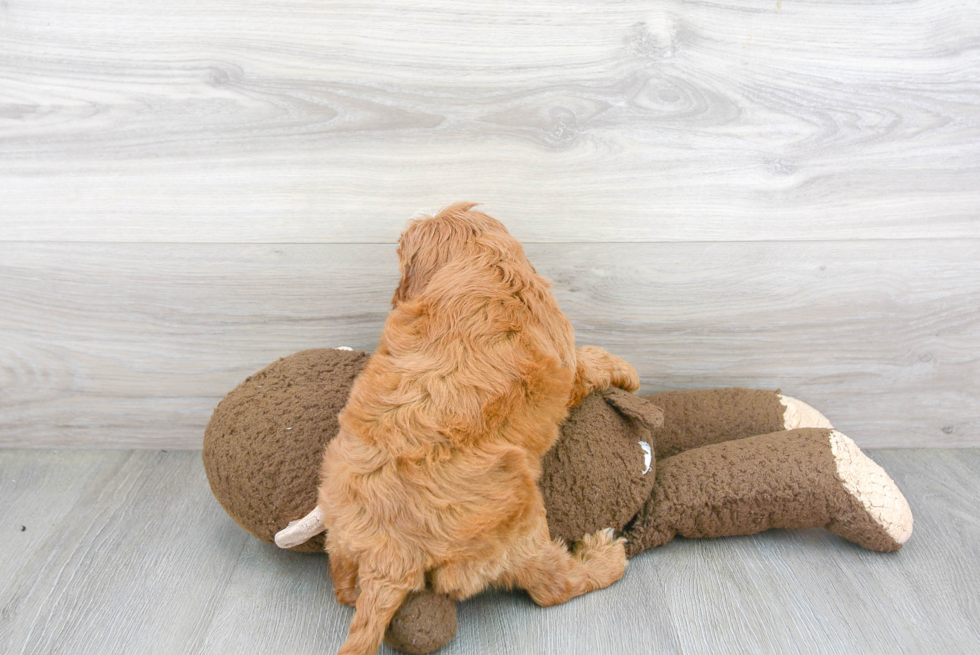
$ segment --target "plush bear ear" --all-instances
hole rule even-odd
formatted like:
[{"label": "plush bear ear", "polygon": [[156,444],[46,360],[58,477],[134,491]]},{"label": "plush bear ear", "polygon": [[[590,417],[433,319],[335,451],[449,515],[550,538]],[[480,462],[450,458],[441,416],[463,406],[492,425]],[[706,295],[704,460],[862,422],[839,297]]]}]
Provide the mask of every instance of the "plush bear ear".
[{"label": "plush bear ear", "polygon": [[646,399],[621,389],[613,387],[603,391],[602,394],[608,402],[624,415],[644,423],[649,429],[654,430],[663,426],[664,420],[664,413],[661,409]]}]

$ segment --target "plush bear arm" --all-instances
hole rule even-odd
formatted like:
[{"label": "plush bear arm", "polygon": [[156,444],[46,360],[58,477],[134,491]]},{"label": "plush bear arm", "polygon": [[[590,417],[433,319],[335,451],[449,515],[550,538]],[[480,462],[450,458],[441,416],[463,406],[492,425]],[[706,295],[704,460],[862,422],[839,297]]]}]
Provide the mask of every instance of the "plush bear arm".
[{"label": "plush bear arm", "polygon": [[865,548],[882,551],[898,550],[911,533],[912,517],[907,503],[894,482],[848,438],[835,430],[810,428],[779,432],[704,446],[658,461],[656,482],[649,500],[625,532],[629,556],[670,541],[676,535],[694,538],[752,534],[772,528],[805,528],[824,527]]},{"label": "plush bear arm", "polygon": [[781,395],[778,391],[758,390],[739,388],[720,388],[714,389],[669,392],[644,397],[653,404],[662,408],[664,415],[663,427],[655,431],[657,459],[669,457],[692,448],[725,441],[790,429],[809,427],[830,428],[832,424],[817,411],[800,401]]}]

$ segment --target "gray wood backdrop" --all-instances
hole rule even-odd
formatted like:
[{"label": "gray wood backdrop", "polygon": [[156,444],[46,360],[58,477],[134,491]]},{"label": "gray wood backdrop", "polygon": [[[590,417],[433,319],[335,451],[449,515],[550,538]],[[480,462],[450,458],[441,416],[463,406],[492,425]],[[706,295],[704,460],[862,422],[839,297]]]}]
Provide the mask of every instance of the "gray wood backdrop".
[{"label": "gray wood backdrop", "polygon": [[579,342],[606,346],[635,364],[648,390],[739,385],[782,389],[815,405],[863,446],[978,446],[980,439],[980,9],[974,0],[854,1],[582,2],[563,0],[317,2],[290,0],[0,0],[0,446],[196,447],[215,403],[250,372],[301,348],[341,345],[372,349],[396,282],[395,241],[409,214],[460,200],[480,201],[522,240],[578,330]]}]

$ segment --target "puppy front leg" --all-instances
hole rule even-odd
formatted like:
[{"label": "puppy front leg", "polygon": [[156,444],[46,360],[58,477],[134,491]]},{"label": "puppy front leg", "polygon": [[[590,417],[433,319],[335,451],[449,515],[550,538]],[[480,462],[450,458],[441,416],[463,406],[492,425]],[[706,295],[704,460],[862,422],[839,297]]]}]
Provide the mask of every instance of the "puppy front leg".
[{"label": "puppy front leg", "polygon": [[622,359],[607,352],[602,348],[591,346],[576,349],[576,369],[575,378],[569,400],[568,406],[573,407],[580,403],[583,398],[593,391],[615,386],[632,392],[638,390],[640,386],[638,374],[632,366]]}]

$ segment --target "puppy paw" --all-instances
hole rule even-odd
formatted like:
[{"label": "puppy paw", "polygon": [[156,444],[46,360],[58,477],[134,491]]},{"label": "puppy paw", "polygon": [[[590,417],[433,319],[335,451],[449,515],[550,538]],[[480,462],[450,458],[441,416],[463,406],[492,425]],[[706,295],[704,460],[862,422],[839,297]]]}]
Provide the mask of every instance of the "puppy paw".
[{"label": "puppy paw", "polygon": [[354,606],[356,603],[357,596],[356,589],[352,588],[345,589],[336,589],[335,594],[336,598],[339,603]]},{"label": "puppy paw", "polygon": [[624,389],[631,392],[637,391],[640,387],[640,380],[638,374],[634,368],[624,360],[613,355],[609,355],[611,367],[610,370],[610,381],[613,386]]},{"label": "puppy paw", "polygon": [[614,538],[614,529],[608,528],[586,536],[574,547],[573,555],[588,569],[592,590],[604,588],[621,578],[627,565],[627,561],[624,538]]}]

